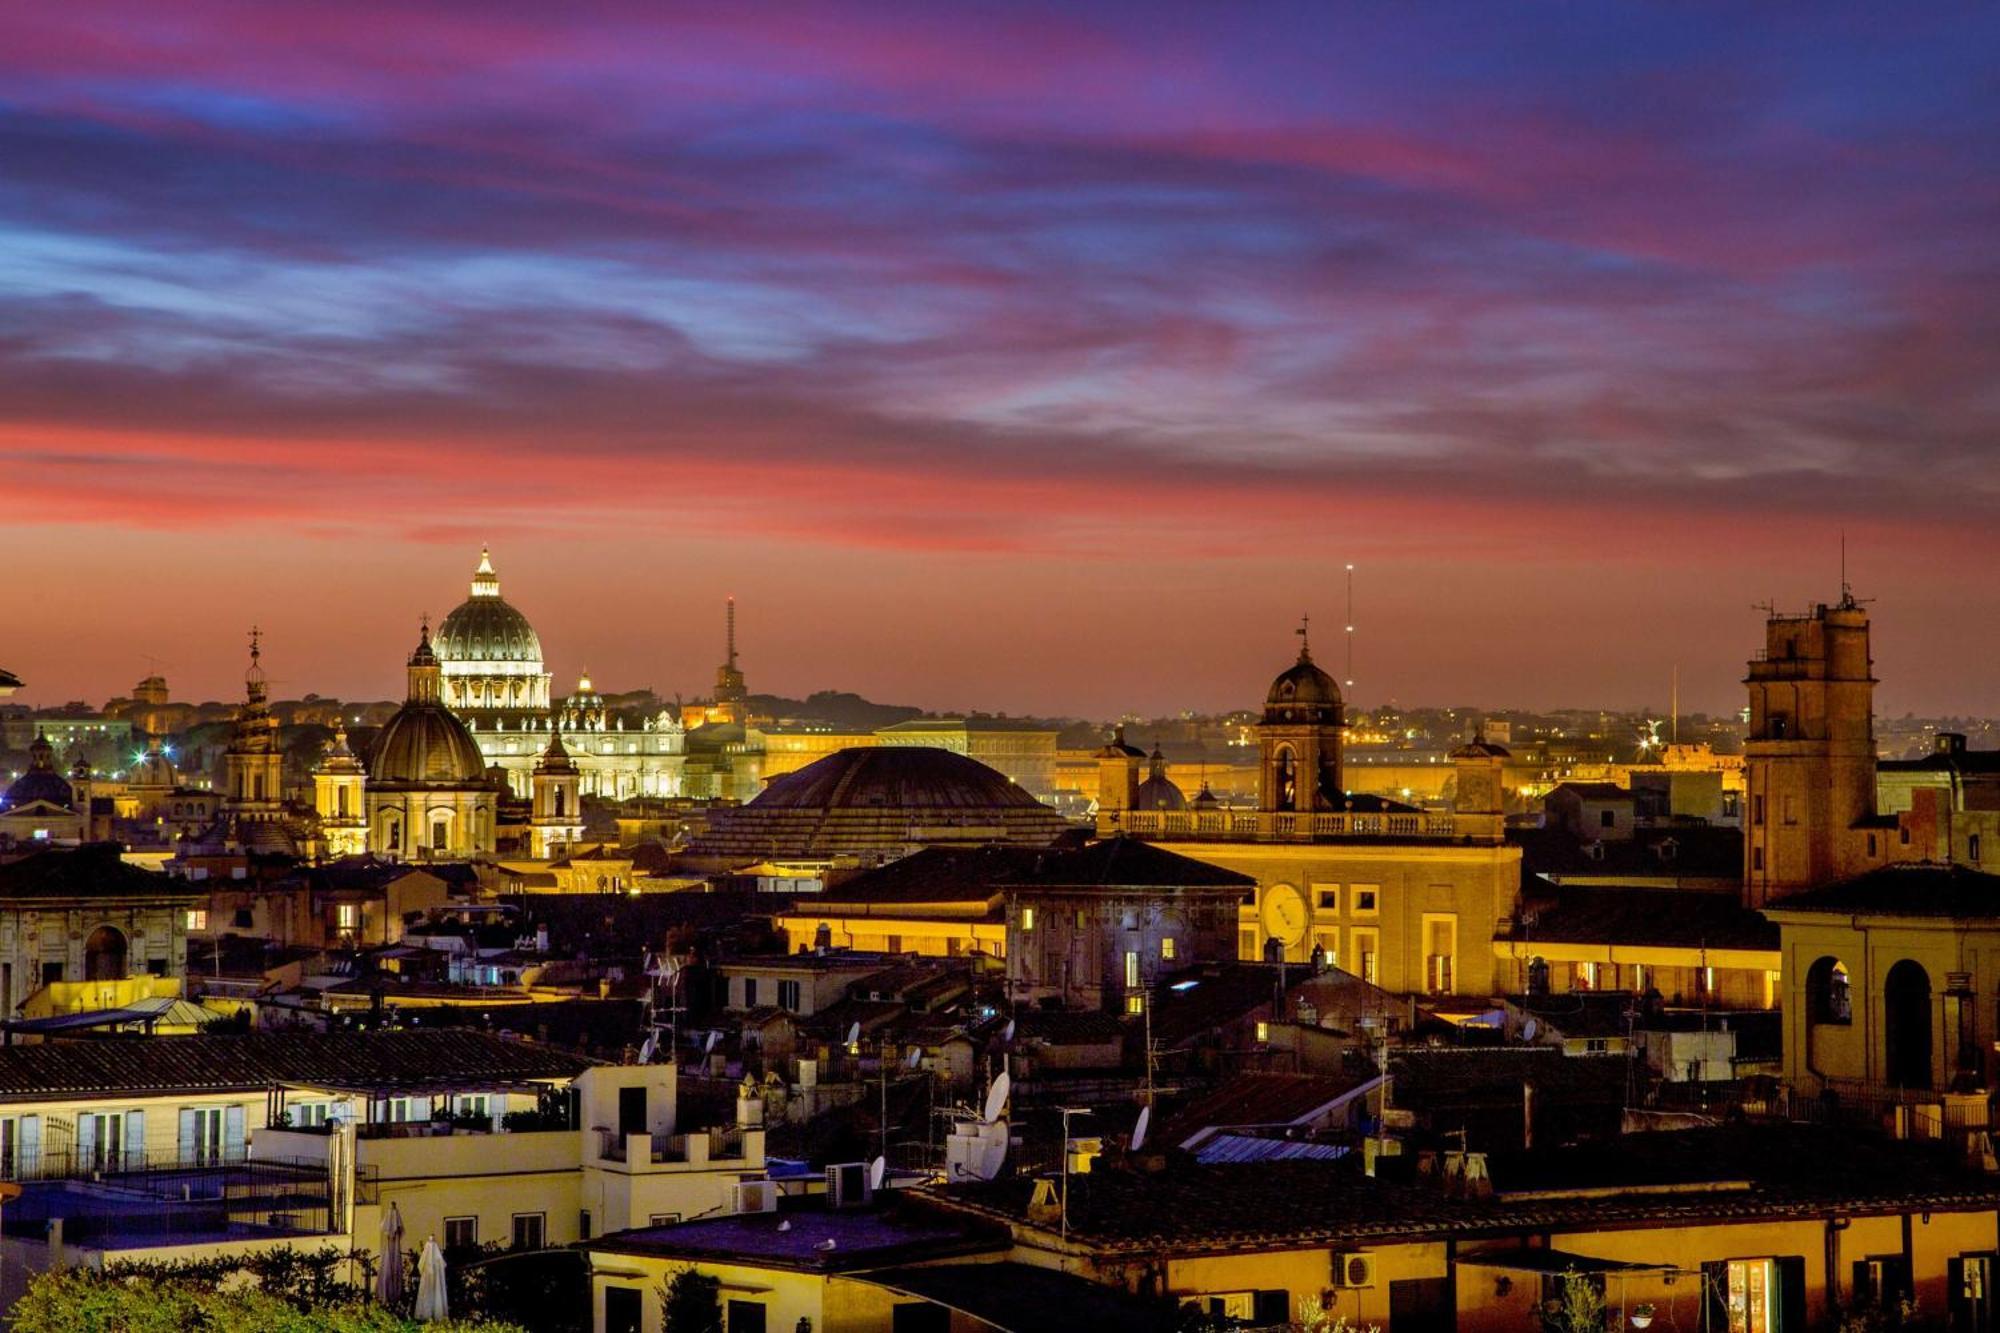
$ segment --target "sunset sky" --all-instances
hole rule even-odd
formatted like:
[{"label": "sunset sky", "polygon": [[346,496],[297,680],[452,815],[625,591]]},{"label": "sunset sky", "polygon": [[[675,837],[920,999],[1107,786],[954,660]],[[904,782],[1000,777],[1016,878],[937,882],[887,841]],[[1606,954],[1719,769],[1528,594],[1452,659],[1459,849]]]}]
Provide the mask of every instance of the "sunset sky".
[{"label": "sunset sky", "polygon": [[1843,529],[1858,593],[1873,598],[1884,711],[2000,712],[2000,6],[1059,4],[297,4],[113,0],[10,7],[0,30],[0,658],[33,703],[105,699],[158,665],[181,698],[233,696],[252,621],[281,694],[397,695],[419,617],[457,604],[484,541],[565,689],[587,667],[601,688],[702,692],[720,655],[722,598],[737,595],[752,689],[842,688],[897,702],[1097,716],[1248,704],[1290,658],[1302,610],[1337,666],[1343,564],[1359,565],[1358,700],[1494,706],[1663,705],[1677,663],[1688,708],[1735,709],[1762,603],[1834,598]]}]

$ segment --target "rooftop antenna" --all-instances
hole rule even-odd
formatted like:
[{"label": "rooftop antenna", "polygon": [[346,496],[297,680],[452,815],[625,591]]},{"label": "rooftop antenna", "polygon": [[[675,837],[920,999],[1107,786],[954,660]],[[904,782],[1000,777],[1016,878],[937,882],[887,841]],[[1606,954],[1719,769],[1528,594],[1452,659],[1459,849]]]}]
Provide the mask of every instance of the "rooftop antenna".
[{"label": "rooftop antenna", "polygon": [[1354,577],[1355,565],[1350,562],[1345,565],[1346,594],[1345,653],[1344,688],[1351,690],[1354,684],[1353,673],[1353,654],[1355,629],[1354,600]]}]

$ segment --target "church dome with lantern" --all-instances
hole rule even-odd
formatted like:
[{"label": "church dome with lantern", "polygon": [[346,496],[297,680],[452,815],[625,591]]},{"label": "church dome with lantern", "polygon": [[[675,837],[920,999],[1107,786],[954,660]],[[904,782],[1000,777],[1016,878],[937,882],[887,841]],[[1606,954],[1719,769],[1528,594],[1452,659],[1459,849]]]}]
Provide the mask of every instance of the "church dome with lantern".
[{"label": "church dome with lantern", "polygon": [[524,614],[501,597],[498,577],[488,550],[484,548],[470,585],[470,596],[441,621],[434,641],[443,676],[442,697],[447,706],[459,712],[477,713],[546,712],[550,705],[550,675],[545,669],[541,641]]},{"label": "church dome with lantern", "polygon": [[469,729],[438,699],[439,664],[427,628],[409,662],[409,697],[379,733],[369,759],[370,786],[430,786],[464,787],[484,785],[486,762]]}]

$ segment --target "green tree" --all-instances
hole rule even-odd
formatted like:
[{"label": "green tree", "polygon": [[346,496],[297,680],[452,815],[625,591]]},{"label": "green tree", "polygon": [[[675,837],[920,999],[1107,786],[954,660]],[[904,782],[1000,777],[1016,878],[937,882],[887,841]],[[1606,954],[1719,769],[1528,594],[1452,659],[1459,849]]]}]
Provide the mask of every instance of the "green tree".
[{"label": "green tree", "polygon": [[304,1308],[248,1287],[219,1290],[195,1281],[117,1275],[79,1269],[46,1273],[36,1277],[11,1313],[15,1333],[181,1333],[189,1329],[212,1333],[525,1333],[517,1325],[457,1320],[419,1325],[406,1317],[369,1304],[342,1304]]},{"label": "green tree", "polygon": [[671,1271],[663,1285],[657,1291],[662,1307],[664,1333],[722,1333],[723,1327],[719,1278],[705,1274],[692,1265],[684,1265]]}]

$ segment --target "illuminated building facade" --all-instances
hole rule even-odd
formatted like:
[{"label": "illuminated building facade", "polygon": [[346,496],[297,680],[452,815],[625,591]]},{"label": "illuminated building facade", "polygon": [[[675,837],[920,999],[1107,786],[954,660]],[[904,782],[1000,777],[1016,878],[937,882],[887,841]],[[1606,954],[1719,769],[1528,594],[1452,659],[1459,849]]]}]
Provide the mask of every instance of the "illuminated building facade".
[{"label": "illuminated building facade", "polygon": [[[633,729],[612,716],[586,673],[573,694],[560,700],[553,695],[541,641],[526,617],[503,598],[489,551],[483,548],[466,599],[440,622],[434,646],[440,666],[440,701],[468,725],[486,764],[503,770],[514,796],[531,797],[535,767],[558,726],[564,733],[581,793],[611,799],[681,795],[686,745],[681,719],[665,708]],[[734,666],[733,633],[729,669]]]},{"label": "illuminated building facade", "polygon": [[1338,683],[1315,664],[1303,640],[1298,659],[1273,680],[1258,727],[1259,781],[1256,809],[1225,809],[1197,799],[1182,809],[1119,808],[1127,800],[1137,806],[1142,753],[1115,745],[1100,753],[1099,835],[1127,834],[1253,878],[1257,888],[1245,896],[1238,918],[1238,955],[1245,959],[1324,960],[1391,992],[1471,999],[1498,994],[1505,982],[1494,933],[1514,912],[1520,896],[1521,851],[1505,842],[1502,775],[1508,752],[1480,737],[1450,757],[1460,800],[1452,813],[1428,811],[1344,789],[1342,761],[1346,714]]},{"label": "illuminated building facade", "polygon": [[407,700],[380,732],[370,755],[364,794],[368,851],[391,858],[463,859],[495,851],[498,792],[487,777],[483,758],[469,728],[442,701],[442,671],[426,627],[408,663]]}]

